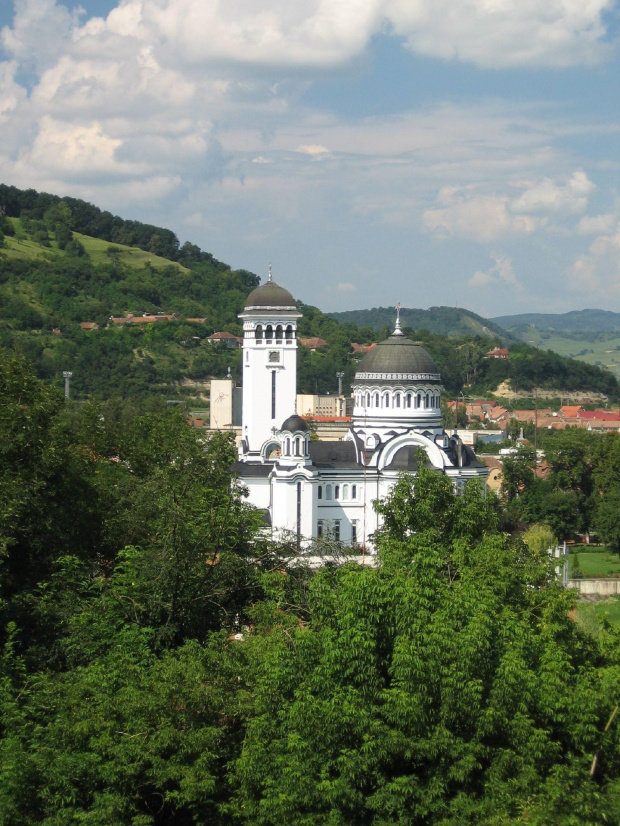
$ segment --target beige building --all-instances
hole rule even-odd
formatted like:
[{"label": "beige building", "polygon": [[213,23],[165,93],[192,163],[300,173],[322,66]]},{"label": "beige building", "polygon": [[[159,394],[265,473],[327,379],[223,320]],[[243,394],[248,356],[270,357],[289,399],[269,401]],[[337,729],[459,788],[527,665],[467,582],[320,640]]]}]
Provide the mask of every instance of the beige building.
[{"label": "beige building", "polygon": [[[335,417],[340,418],[351,414],[347,410],[347,399],[345,396],[331,395],[321,395],[297,394],[296,401],[296,414],[303,417]],[[350,408],[352,405],[352,400],[350,400]]]},{"label": "beige building", "polygon": [[213,430],[240,430],[241,422],[241,389],[236,387],[235,382],[229,378],[212,380],[210,386],[210,413],[209,428]]}]

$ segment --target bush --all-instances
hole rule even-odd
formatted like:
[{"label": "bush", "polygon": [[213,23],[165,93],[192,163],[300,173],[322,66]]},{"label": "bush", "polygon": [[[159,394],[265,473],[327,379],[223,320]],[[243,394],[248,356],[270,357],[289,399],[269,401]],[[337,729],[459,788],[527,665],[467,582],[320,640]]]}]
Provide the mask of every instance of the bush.
[{"label": "bush", "polygon": [[78,258],[84,257],[86,255],[86,251],[83,245],[77,239],[73,239],[66,244],[65,250],[68,256]]}]

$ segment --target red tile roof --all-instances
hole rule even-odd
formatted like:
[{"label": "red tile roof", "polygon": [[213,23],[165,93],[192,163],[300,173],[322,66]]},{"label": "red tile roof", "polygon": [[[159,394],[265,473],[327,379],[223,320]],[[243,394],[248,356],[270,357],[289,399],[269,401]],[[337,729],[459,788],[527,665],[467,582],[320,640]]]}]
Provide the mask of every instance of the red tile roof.
[{"label": "red tile roof", "polygon": [[309,338],[300,338],[299,341],[301,345],[307,348],[312,349],[318,349],[327,345],[326,341],[319,337],[313,337]]}]

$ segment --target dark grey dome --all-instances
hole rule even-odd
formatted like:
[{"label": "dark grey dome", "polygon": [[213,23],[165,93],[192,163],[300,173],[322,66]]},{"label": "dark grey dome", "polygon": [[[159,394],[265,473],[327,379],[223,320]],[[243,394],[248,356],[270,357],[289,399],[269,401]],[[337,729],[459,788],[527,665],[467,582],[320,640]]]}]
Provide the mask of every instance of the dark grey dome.
[{"label": "dark grey dome", "polygon": [[432,358],[422,346],[401,335],[393,335],[377,345],[365,355],[359,364],[356,374],[356,381],[371,380],[388,381],[411,380],[440,381],[439,371]]},{"label": "dark grey dome", "polygon": [[244,307],[245,311],[261,309],[290,310],[296,311],[295,302],[290,292],[272,281],[268,281],[263,284],[252,291],[247,299]]},{"label": "dark grey dome", "polygon": [[307,432],[309,429],[307,422],[301,417],[295,414],[287,418],[281,426],[281,431],[296,432],[298,431]]}]

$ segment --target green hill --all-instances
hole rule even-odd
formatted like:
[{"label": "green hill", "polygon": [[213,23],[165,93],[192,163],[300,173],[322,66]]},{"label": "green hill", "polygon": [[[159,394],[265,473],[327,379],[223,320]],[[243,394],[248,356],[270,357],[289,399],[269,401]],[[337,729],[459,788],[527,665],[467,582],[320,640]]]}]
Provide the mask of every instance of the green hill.
[{"label": "green hill", "polygon": [[[206,339],[216,329],[242,334],[238,316],[250,291],[259,283],[258,277],[244,270],[235,271],[188,241],[181,245],[172,231],[116,217],[84,202],[0,185],[0,347],[22,351],[35,365],[39,376],[61,384],[63,370],[73,371],[72,392],[76,398],[143,397],[159,396],[203,405],[209,378],[225,376],[229,367],[234,377],[241,379],[241,352],[211,345]],[[468,311],[442,307],[426,311],[405,310],[400,313],[405,331],[421,340],[437,363],[448,396],[462,393],[489,394],[505,380],[525,391],[537,386],[568,392],[575,390],[598,392],[615,398],[619,393],[617,381],[606,371],[511,341],[490,323]],[[344,388],[347,393],[358,364],[350,343],[368,344],[390,333],[394,322],[393,308],[328,316],[315,307],[298,304],[303,316],[299,325],[299,337],[320,336],[327,344],[313,352],[301,346],[298,352],[298,390],[307,393],[336,391],[337,373],[344,372]],[[137,324],[113,324],[110,316],[172,315],[171,320]],[[485,358],[491,343],[503,339],[510,345],[511,360],[503,361]],[[94,329],[81,328],[88,321]]]},{"label": "green hill", "polygon": [[[466,309],[441,306],[443,307],[432,307],[427,310],[408,308],[402,308],[400,315],[402,325],[417,330],[427,330],[431,333],[455,337],[471,335],[489,337],[507,342],[517,340],[502,327]],[[395,308],[378,307],[367,310],[348,311],[328,314],[343,323],[349,322],[361,326],[369,326],[376,330],[380,330],[385,326],[392,327],[395,319]]]},{"label": "green hill", "polygon": [[595,309],[585,309],[558,314],[531,313],[496,317],[490,321],[508,331],[519,330],[519,337],[523,336],[523,328],[532,326],[547,331],[558,331],[567,333],[584,332],[620,332],[620,313]]}]

